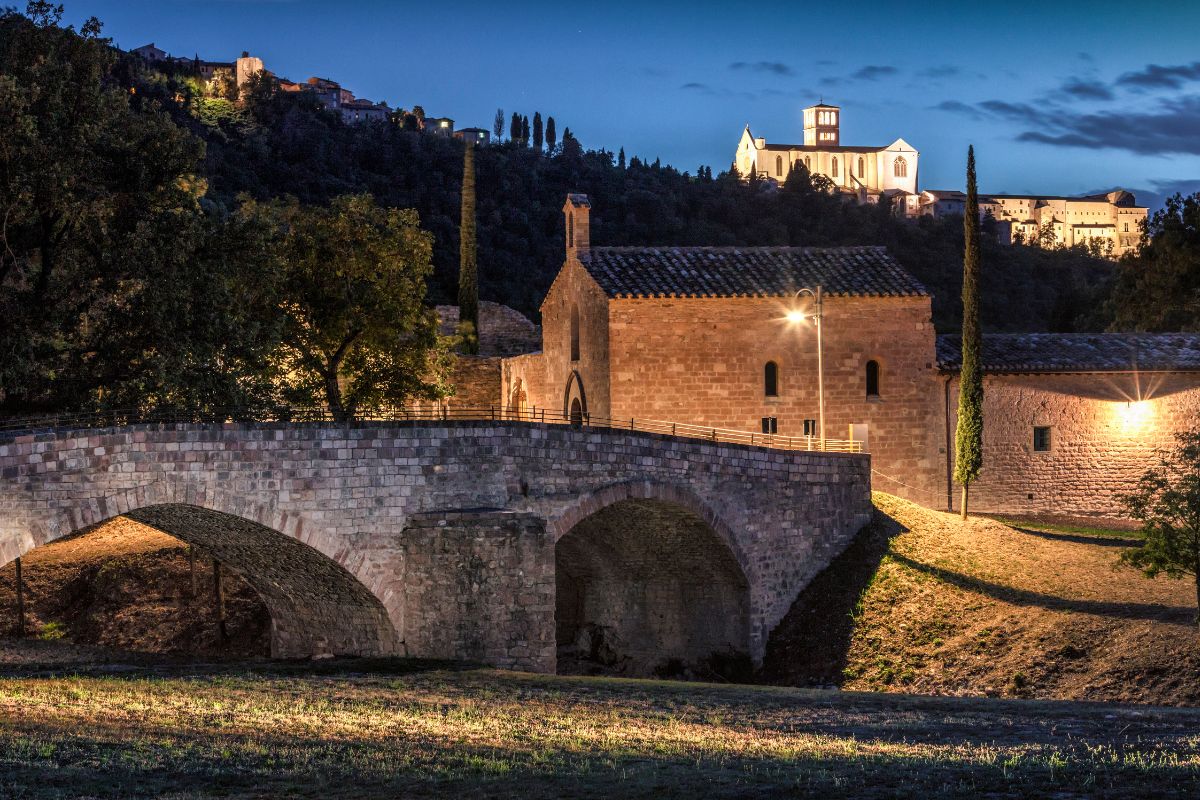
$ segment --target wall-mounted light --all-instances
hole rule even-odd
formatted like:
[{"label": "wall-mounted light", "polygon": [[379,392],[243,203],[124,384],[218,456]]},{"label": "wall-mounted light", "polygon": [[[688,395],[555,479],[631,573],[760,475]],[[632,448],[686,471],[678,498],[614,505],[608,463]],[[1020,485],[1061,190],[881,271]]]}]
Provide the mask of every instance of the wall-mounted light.
[{"label": "wall-mounted light", "polygon": [[1150,424],[1154,416],[1154,410],[1150,401],[1145,400],[1123,402],[1117,404],[1116,411],[1117,418],[1122,430],[1127,433],[1135,433],[1143,429]]}]

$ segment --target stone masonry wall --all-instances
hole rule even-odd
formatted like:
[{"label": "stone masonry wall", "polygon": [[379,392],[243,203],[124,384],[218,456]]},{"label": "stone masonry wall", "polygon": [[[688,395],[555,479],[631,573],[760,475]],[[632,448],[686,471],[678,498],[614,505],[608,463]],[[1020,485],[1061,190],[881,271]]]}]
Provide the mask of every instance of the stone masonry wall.
[{"label": "stone masonry wall", "polygon": [[[460,628],[454,608],[429,601],[405,587],[406,528],[418,514],[487,508],[537,515],[555,542],[586,517],[614,503],[634,499],[658,500],[682,507],[706,522],[731,550],[750,585],[750,651],[761,659],[767,637],[806,583],[843,549],[871,515],[869,461],[865,456],[785,452],[654,435],[508,422],[422,423],[169,425],[27,435],[0,442],[0,563],[91,524],[151,506],[182,505],[229,514],[263,526],[310,547],[352,576],[384,607],[401,651],[415,656],[447,652],[446,644],[433,644],[429,614],[441,614],[446,638]],[[545,659],[532,646],[524,662],[511,652],[504,664],[545,669]],[[291,596],[285,583],[279,590],[300,609],[305,598]],[[360,651],[385,647],[374,642],[355,642]],[[436,562],[457,571],[452,558]]]},{"label": "stone masonry wall", "polygon": [[[1117,496],[1131,490],[1144,471],[1155,463],[1155,450],[1172,447],[1174,433],[1196,425],[1200,417],[1200,387],[1196,387],[1194,376],[1112,373],[1079,375],[986,375],[984,385],[984,464],[979,481],[971,488],[971,511],[1017,514],[1043,513],[1079,516],[1094,515],[1124,517],[1126,513]],[[1033,426],[1051,427],[1051,449],[1047,452],[1033,451]],[[949,426],[952,450],[959,383],[955,377],[950,383]],[[955,509],[959,507],[960,487],[954,485],[950,493]],[[943,486],[948,467],[942,466]],[[946,488],[940,506],[945,508]]]},{"label": "stone masonry wall", "polygon": [[[577,260],[569,258],[551,287],[541,308],[543,324],[543,341],[542,356],[546,392],[530,403],[540,407],[564,409],[568,381],[573,370],[579,373],[586,396],[586,412],[597,418],[610,417],[609,324],[607,301],[603,292]],[[572,306],[578,309],[580,323],[579,360],[574,362],[570,356],[570,323]]]}]

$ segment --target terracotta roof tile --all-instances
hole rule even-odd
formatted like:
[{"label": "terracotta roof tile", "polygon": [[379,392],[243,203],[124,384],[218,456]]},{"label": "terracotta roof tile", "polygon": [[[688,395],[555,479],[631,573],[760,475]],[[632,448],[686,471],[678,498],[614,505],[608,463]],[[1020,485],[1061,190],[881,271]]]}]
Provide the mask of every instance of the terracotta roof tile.
[{"label": "terracotta roof tile", "polygon": [[826,294],[853,296],[928,296],[926,289],[881,247],[802,248],[798,247],[594,247],[581,256],[581,263],[610,298],[787,296],[804,287],[822,286]]},{"label": "terracotta roof tile", "polygon": [[[983,367],[985,372],[996,373],[1098,372],[1116,372],[1136,369],[1146,371],[1200,371],[1200,334],[1191,333],[1137,334],[1114,333],[1086,334],[1025,333],[1021,334],[985,334],[983,342]],[[956,334],[937,336],[937,356],[939,369],[956,372],[961,366],[961,337]]]}]

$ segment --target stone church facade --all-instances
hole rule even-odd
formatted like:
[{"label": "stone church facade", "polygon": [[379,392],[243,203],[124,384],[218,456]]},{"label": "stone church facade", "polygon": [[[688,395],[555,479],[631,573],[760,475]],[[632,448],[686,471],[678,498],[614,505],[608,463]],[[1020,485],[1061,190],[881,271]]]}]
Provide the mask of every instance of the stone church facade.
[{"label": "stone church facade", "polygon": [[[861,440],[871,455],[873,487],[937,508],[953,507],[958,495],[950,485],[958,363],[956,337],[936,336],[928,291],[881,247],[821,248],[592,247],[590,243],[590,203],[584,195],[570,195],[564,208],[567,227],[566,261],[542,304],[541,351],[494,359],[491,402],[510,414],[541,410],[584,420],[658,420],[819,439],[818,360],[810,297],[796,293],[821,286],[823,293],[822,344],[826,438]],[[1127,490],[1174,433],[1200,421],[1200,335],[1193,334],[985,335],[985,468],[971,495],[977,511],[1120,515],[1117,494]]]}]

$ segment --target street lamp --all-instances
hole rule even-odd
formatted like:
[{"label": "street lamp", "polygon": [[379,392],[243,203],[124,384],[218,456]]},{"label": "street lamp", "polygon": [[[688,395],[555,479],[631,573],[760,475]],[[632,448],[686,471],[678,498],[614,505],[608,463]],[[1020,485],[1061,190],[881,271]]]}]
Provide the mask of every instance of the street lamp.
[{"label": "street lamp", "polygon": [[823,305],[823,294],[821,285],[817,285],[815,290],[806,287],[798,290],[794,296],[797,299],[804,295],[809,295],[814,299],[813,313],[809,315],[798,309],[793,309],[786,314],[786,318],[791,322],[801,322],[811,316],[815,321],[817,340],[818,374],[819,416],[819,438],[821,451],[825,451],[825,429],[823,383],[822,327]]}]

